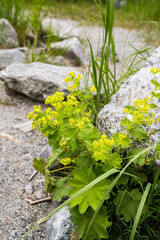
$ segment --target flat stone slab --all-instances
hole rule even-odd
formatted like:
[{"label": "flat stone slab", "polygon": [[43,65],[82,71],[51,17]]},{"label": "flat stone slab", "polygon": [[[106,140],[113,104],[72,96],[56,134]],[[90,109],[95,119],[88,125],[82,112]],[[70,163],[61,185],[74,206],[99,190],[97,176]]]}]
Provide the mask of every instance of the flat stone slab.
[{"label": "flat stone slab", "polygon": [[[65,94],[69,94],[68,93],[67,87],[71,84],[63,82],[65,81],[63,80],[68,76],[69,72],[73,71],[77,74],[79,73],[73,68],[68,67],[51,65],[38,62],[32,62],[34,63],[24,64],[14,64],[10,65],[5,69],[0,72],[0,79],[4,81],[7,87],[8,88],[12,90],[23,94],[35,100],[42,101],[44,101],[49,95],[53,95],[55,91],[64,92]],[[85,84],[82,79],[81,84],[81,88],[85,87]]]},{"label": "flat stone slab", "polygon": [[79,37],[79,33],[77,29],[74,29],[74,26],[73,26],[69,24],[64,20],[60,19],[50,18],[47,17],[43,19],[41,24],[42,26],[42,31],[46,33],[48,31],[54,35],[58,38],[60,39],[64,39],[72,37]]},{"label": "flat stone slab", "polygon": [[[124,112],[123,113],[123,108],[127,105],[132,105],[134,101],[138,98],[143,99],[146,97],[144,96],[150,96],[150,93],[154,90],[154,86],[150,81],[153,79],[155,79],[155,75],[150,72],[150,69],[155,66],[160,68],[160,48],[156,49],[149,59],[148,59],[146,63],[146,67],[143,68],[134,75],[129,78],[120,88],[118,92],[112,97],[110,103],[104,106],[104,107],[100,112],[97,119],[97,126],[100,131],[104,133],[106,133],[108,129],[110,133],[114,133],[119,132],[121,131],[121,127],[120,123],[122,118],[126,116]],[[156,104],[159,107],[152,110],[152,112],[156,114],[158,118],[159,116],[160,118],[160,103],[159,99],[155,98],[153,98],[152,103]],[[153,137],[154,143],[155,143],[159,140],[160,136],[160,132],[157,132]],[[151,131],[156,130],[154,129],[160,128],[160,124],[152,124],[150,127]],[[158,80],[160,77],[160,73],[156,75]]]},{"label": "flat stone slab", "polygon": [[7,19],[1,18],[0,21],[0,48],[15,48],[19,47],[19,44],[17,34],[13,27],[12,26],[8,21]]},{"label": "flat stone slab", "polygon": [[60,53],[64,53],[64,56],[70,59],[75,62],[79,65],[89,65],[90,59],[89,55],[88,54],[83,47],[80,41],[75,37],[73,38],[65,39],[65,40],[50,44],[51,49],[55,51],[57,54]]},{"label": "flat stone slab", "polygon": [[0,70],[7,67],[8,65],[16,63],[22,63],[24,62],[26,58],[25,53],[27,50],[27,48],[16,48],[12,49],[0,49]]}]

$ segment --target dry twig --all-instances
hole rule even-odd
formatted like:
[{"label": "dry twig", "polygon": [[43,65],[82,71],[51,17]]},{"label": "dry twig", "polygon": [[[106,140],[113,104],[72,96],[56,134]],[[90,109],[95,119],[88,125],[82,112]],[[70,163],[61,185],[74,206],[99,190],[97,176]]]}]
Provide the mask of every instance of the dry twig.
[{"label": "dry twig", "polygon": [[38,172],[39,171],[35,171],[29,178],[29,180],[30,182],[33,178]]},{"label": "dry twig", "polygon": [[29,199],[25,199],[25,201],[29,202],[30,206],[31,205],[37,204],[42,202],[49,201],[53,198],[49,197],[46,197],[46,198],[41,199],[33,201],[34,200]]}]

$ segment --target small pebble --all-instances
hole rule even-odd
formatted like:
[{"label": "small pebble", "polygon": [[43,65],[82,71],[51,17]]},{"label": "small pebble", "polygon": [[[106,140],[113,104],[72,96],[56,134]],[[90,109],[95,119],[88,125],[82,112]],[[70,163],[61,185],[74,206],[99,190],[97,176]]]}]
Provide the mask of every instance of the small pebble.
[{"label": "small pebble", "polygon": [[33,185],[31,184],[29,184],[25,186],[25,189],[26,193],[31,194],[29,195],[33,194],[34,190]]}]

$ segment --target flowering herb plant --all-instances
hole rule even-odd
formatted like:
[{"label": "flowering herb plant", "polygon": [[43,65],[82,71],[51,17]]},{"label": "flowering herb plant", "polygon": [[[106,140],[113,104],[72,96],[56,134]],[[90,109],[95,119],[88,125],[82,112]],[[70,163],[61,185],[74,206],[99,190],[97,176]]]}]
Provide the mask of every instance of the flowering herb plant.
[{"label": "flowering herb plant", "polygon": [[[65,82],[72,82],[68,89],[70,93],[66,98],[62,92],[57,92],[52,96],[47,97],[45,104],[50,105],[43,113],[40,106],[34,106],[33,112],[29,113],[28,118],[33,120],[33,129],[37,128],[48,138],[50,147],[53,147],[53,154],[46,160],[34,158],[33,163],[34,168],[45,176],[45,189],[52,194],[52,199],[60,201],[69,196],[71,200],[67,200],[69,204],[69,208],[72,215],[71,218],[76,227],[79,234],[79,239],[84,239],[91,240],[104,238],[114,239],[118,239],[119,234],[125,239],[129,239],[129,233],[125,230],[119,230],[115,233],[118,223],[127,228],[134,222],[131,234],[130,239],[134,239],[138,222],[141,227],[140,232],[145,232],[145,221],[147,222],[150,216],[147,215],[147,209],[151,215],[155,214],[156,222],[159,215],[158,210],[150,211],[154,204],[157,197],[160,196],[160,183],[158,180],[160,173],[160,168],[154,167],[153,163],[155,159],[160,158],[160,141],[156,146],[152,147],[152,136],[155,132],[150,131],[151,124],[160,122],[160,118],[150,111],[158,106],[152,103],[153,97],[160,98],[160,83],[156,80],[151,81],[155,88],[150,97],[146,95],[145,99],[135,99],[133,106],[126,106],[123,111],[126,113],[126,117],[121,120],[122,132],[116,133],[109,136],[102,134],[94,125],[92,119],[93,115],[90,109],[94,99],[92,92],[96,92],[96,88],[92,86],[87,94],[80,90],[80,85],[81,75],[76,76],[72,71],[67,78],[66,76]],[[153,74],[160,72],[159,68],[151,68]],[[151,147],[155,149],[150,151]],[[146,149],[147,144],[150,146]],[[57,165],[53,164],[58,161]],[[156,237],[157,232],[154,232]]]}]

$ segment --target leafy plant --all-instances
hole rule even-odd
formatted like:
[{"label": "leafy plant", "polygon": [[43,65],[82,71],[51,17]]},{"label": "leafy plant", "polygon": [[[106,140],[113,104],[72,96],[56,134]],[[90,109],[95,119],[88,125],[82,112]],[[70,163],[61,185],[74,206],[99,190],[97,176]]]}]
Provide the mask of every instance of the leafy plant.
[{"label": "leafy plant", "polygon": [[[136,230],[143,232],[146,227],[147,220],[152,217],[152,222],[158,219],[159,213],[159,207],[155,207],[155,198],[160,192],[159,180],[160,172],[160,166],[157,170],[153,165],[153,161],[159,156],[160,149],[160,142],[156,146],[145,148],[143,143],[140,148],[136,143],[147,142],[151,145],[152,135],[156,132],[150,132],[150,125],[160,121],[155,114],[150,115],[150,111],[158,106],[150,103],[153,97],[159,97],[160,85],[157,80],[151,81],[155,86],[155,90],[151,93],[151,97],[145,97],[145,99],[137,99],[132,106],[126,106],[124,112],[128,115],[121,122],[124,129],[121,133],[112,134],[110,137],[100,133],[92,123],[91,113],[89,109],[93,99],[91,91],[97,91],[92,85],[90,92],[86,93],[80,89],[81,75],[76,76],[72,71],[64,81],[72,83],[67,89],[72,92],[67,96],[66,101],[62,93],[56,93],[46,99],[46,104],[50,104],[53,108],[49,107],[43,113],[40,106],[35,106],[33,112],[28,115],[29,119],[33,118],[33,128],[38,128],[44,135],[48,137],[50,146],[53,146],[53,153],[47,161],[43,161],[43,159],[34,159],[34,167],[45,176],[45,189],[53,194],[53,199],[61,200],[65,196],[71,197],[58,208],[46,217],[50,216],[64,206],[68,204],[72,215],[72,221],[77,227],[79,234],[79,238],[89,240],[107,238],[114,229],[117,222],[123,225],[122,229],[117,234],[113,239],[117,239],[125,234],[125,239],[134,239],[135,235],[139,236]],[[147,232],[149,237],[152,234],[158,236],[153,225],[151,230]],[[62,165],[53,169],[53,162],[57,161]],[[159,69],[155,68],[150,70],[155,74],[160,71]],[[148,132],[144,130],[144,126],[148,128]],[[124,226],[124,222],[126,227],[122,234]],[[133,220],[134,221],[133,228],[131,229]],[[105,227],[109,228],[108,233]],[[57,180],[57,176],[62,178]],[[153,213],[157,216],[153,218]],[[125,230],[130,228],[130,232]],[[150,151],[151,148],[156,150]],[[154,209],[152,206],[153,201]]]}]

